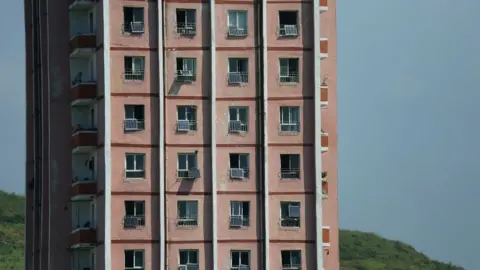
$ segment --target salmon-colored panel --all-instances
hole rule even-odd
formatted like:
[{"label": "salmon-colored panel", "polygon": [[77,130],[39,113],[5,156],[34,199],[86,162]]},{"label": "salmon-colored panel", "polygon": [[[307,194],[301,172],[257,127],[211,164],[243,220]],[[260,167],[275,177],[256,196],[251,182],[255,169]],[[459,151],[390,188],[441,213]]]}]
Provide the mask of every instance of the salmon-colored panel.
[{"label": "salmon-colored panel", "polygon": [[[112,94],[118,93],[122,93],[126,94],[130,93],[143,94],[154,94],[158,93],[158,53],[153,51],[137,50],[122,50],[120,51],[112,51],[110,64],[111,72],[110,83],[111,81],[111,87],[110,87]],[[144,57],[144,67],[145,67],[143,79],[140,77],[137,79],[126,76],[125,61],[125,56]]]},{"label": "salmon-colored panel", "polygon": [[321,101],[323,102],[327,102],[328,100],[328,88],[326,87],[321,87]]},{"label": "salmon-colored panel", "polygon": [[[256,96],[256,74],[257,74],[255,66],[255,53],[252,49],[247,51],[217,51],[217,71],[216,82],[217,98],[235,97],[242,98],[248,97],[253,98]],[[233,58],[240,59],[247,59],[248,63],[247,72],[242,74],[243,78],[246,82],[238,83],[232,83],[236,81],[228,80],[236,77],[229,77],[229,59]],[[235,76],[233,72],[230,76]]]},{"label": "salmon-colored panel", "polygon": [[[166,201],[167,221],[167,241],[180,241],[184,240],[195,241],[202,241],[207,240],[211,241],[212,237],[210,228],[212,228],[212,217],[211,213],[212,205],[211,196],[193,195],[167,195]],[[198,207],[197,224],[189,226],[182,225],[177,218],[178,216],[178,201],[198,201]],[[188,235],[188,239],[186,239],[186,235]]]},{"label": "salmon-colored panel", "polygon": [[[277,47],[284,47],[288,48],[295,47],[303,47],[312,48],[313,46],[313,7],[312,3],[293,3],[269,3],[267,10],[267,21],[269,22],[267,25],[267,34],[268,46]],[[297,11],[297,19],[298,35],[291,37],[280,37],[279,34],[280,30],[279,11]]]},{"label": "salmon-colored panel", "polygon": [[322,135],[321,139],[321,143],[322,147],[328,147],[328,135]]},{"label": "salmon-colored panel", "polygon": [[323,227],[322,232],[323,243],[330,243],[330,229],[328,228],[324,228]]},{"label": "salmon-colored panel", "polygon": [[71,188],[71,197],[73,197],[81,195],[92,195],[96,194],[97,190],[97,183],[95,182],[90,182],[82,183],[82,181],[81,181],[74,183]]},{"label": "salmon-colored panel", "polygon": [[78,84],[74,86],[73,86],[71,90],[71,101],[79,100],[84,99],[90,99],[94,100],[96,98],[97,90],[97,85],[95,84]]},{"label": "salmon-colored panel", "polygon": [[[166,188],[167,192],[211,192],[211,152],[210,147],[168,147],[167,145],[166,152],[166,161],[165,168],[169,168],[166,171]],[[177,171],[178,153],[194,153],[196,152],[197,156],[196,164],[199,171],[199,177],[190,179],[191,178],[178,178]]]},{"label": "salmon-colored panel", "polygon": [[97,133],[95,132],[78,132],[73,135],[72,136],[71,142],[72,148],[80,147],[85,146],[97,146]]},{"label": "salmon-colored panel", "polygon": [[320,0],[320,6],[323,7],[328,7],[328,0]]},{"label": "salmon-colored panel", "polygon": [[[314,114],[314,100],[287,100],[281,101],[273,100],[269,101],[268,112],[268,122],[269,134],[268,142],[271,144],[277,143],[292,144],[314,144],[314,130],[315,126],[311,123],[311,118]],[[300,132],[285,132],[280,129],[280,108],[285,106],[288,107],[300,107],[300,115],[299,120],[300,128]]]},{"label": "salmon-colored panel", "polygon": [[301,269],[317,269],[316,264],[316,244],[301,244],[294,242],[290,243],[270,243],[270,265],[271,269],[283,269],[282,266],[281,251],[295,250],[299,250],[301,253]]},{"label": "salmon-colored panel", "polygon": [[[213,269],[212,258],[212,243],[169,243],[166,247],[167,254],[166,258],[167,262],[165,263],[169,266],[168,270],[175,270],[179,269],[179,254],[180,250],[198,250],[198,261],[199,265],[198,269]],[[217,269],[230,269],[228,268],[219,268]],[[187,241],[192,240],[188,237]],[[150,268],[153,269],[158,269],[156,268]],[[220,247],[219,250],[220,253]]]},{"label": "salmon-colored panel", "polygon": [[96,234],[96,230],[92,228],[90,229],[80,229],[73,232],[70,236],[70,241],[71,245],[82,244],[96,244],[97,240]]},{"label": "salmon-colored panel", "polygon": [[[257,191],[257,187],[256,170],[257,170],[256,149],[255,147],[234,147],[232,144],[232,147],[217,147],[217,191],[247,191],[252,192]],[[230,154],[248,154],[248,158],[249,162],[248,167],[248,171],[244,173],[244,179],[236,178],[232,178],[230,170]]]},{"label": "salmon-colored panel", "polygon": [[328,52],[328,40],[321,40],[320,43],[320,52],[324,54],[327,54]]},{"label": "salmon-colored panel", "polygon": [[[209,144],[211,140],[211,136],[210,132],[211,128],[211,118],[210,101],[189,99],[167,99],[165,103],[165,135],[167,144]],[[194,121],[190,121],[190,131],[184,131],[178,128],[178,117],[178,111],[177,113],[178,106],[190,106],[195,108],[196,120]]]},{"label": "salmon-colored panel", "polygon": [[322,194],[324,195],[328,195],[328,183],[325,179],[323,182],[322,180]]},{"label": "salmon-colored panel", "polygon": [[77,35],[69,41],[69,53],[72,53],[75,49],[94,48],[96,47],[96,36],[94,35]]}]

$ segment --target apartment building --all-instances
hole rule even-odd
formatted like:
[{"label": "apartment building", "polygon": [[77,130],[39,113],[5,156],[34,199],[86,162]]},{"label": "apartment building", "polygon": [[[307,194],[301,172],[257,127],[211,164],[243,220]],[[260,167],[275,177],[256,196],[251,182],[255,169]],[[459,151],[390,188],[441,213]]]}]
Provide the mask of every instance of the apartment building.
[{"label": "apartment building", "polygon": [[315,269],[338,270],[337,124],[336,75],[336,0],[163,0],[25,0],[27,72],[26,80],[27,128],[25,261],[27,270],[157,270],[274,270]]}]

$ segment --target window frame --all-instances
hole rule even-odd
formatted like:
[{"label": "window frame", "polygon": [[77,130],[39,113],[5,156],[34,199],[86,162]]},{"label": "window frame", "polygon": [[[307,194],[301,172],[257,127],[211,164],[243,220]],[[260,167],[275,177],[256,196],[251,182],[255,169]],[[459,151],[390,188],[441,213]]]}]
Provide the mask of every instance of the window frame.
[{"label": "window frame", "polygon": [[[143,179],[145,178],[146,170],[146,154],[144,153],[134,153],[129,152],[125,153],[125,159],[124,163],[125,177],[127,179]],[[127,177],[127,172],[143,172],[143,177]],[[133,169],[128,169],[128,156],[132,156],[134,157],[133,161]],[[143,169],[141,169],[137,168],[137,158],[139,157],[143,158]]]},{"label": "window frame", "polygon": [[[229,57],[228,60],[228,73],[243,73],[248,74],[249,64],[249,58],[247,57]],[[245,71],[241,71],[240,66],[245,67]],[[245,61],[245,66],[239,64],[242,62]],[[233,68],[234,66],[236,70],[232,70],[232,63],[234,63]]]},{"label": "window frame", "polygon": [[[198,157],[197,153],[193,152],[181,152],[177,153],[177,170],[180,171],[189,171],[187,170],[198,168]],[[185,160],[186,162],[185,167],[187,168],[180,168],[180,156],[181,156],[184,155],[186,156]],[[190,156],[194,156],[194,166],[189,166],[189,161],[188,157]]]},{"label": "window frame", "polygon": [[[232,28],[240,30],[247,30],[248,28],[248,10],[228,10],[227,13],[227,26],[229,29]],[[245,26],[243,27],[240,26],[239,19],[240,14],[244,15],[245,17]],[[235,17],[235,25],[231,25],[230,22],[230,18],[233,14]]]},{"label": "window frame", "polygon": [[[232,169],[240,169],[249,170],[250,160],[250,154],[248,153],[229,153],[229,168]],[[238,157],[238,167],[233,167],[232,164],[232,157],[234,156],[237,155]],[[246,164],[244,167],[243,164],[241,157],[244,157],[245,159]]]},{"label": "window frame", "polygon": [[[251,254],[250,250],[231,250],[230,253],[230,266],[235,269],[236,268],[242,269],[241,268],[242,266],[246,266],[250,267],[251,265]],[[238,255],[239,259],[239,263],[238,265],[234,265],[233,262],[233,254],[235,253],[239,253]],[[247,264],[244,264],[241,258],[242,258],[241,254],[245,254],[246,253],[247,255]]]},{"label": "window frame", "polygon": [[[181,200],[177,201],[177,219],[182,220],[190,219],[194,219],[194,218],[198,220],[199,215],[198,211],[199,205],[198,200]],[[185,211],[185,215],[182,216],[181,209],[181,205],[184,204]],[[190,209],[193,205],[195,209]],[[192,212],[195,212],[195,215],[192,215]],[[196,211],[191,211],[194,210]]]},{"label": "window frame", "polygon": [[[302,251],[300,250],[281,250],[281,263],[282,267],[301,267],[302,263]],[[289,254],[289,264],[284,264],[283,259],[283,252],[288,252]],[[297,254],[298,254],[299,262],[299,264],[297,265],[292,263],[292,258],[294,253]]]},{"label": "window frame", "polygon": [[[178,262],[179,266],[199,266],[199,260],[200,262],[199,254],[199,250],[197,249],[180,249],[178,253]],[[181,254],[182,252],[186,252],[187,256],[187,261],[190,261],[190,252],[194,252],[195,254],[196,259],[196,263],[187,262],[186,264],[181,264]]]},{"label": "window frame", "polygon": [[[127,270],[145,269],[145,250],[143,249],[125,249],[124,252],[124,269]],[[132,257],[133,265],[132,267],[128,267],[126,266],[127,256],[127,252],[132,252],[133,258]],[[142,253],[142,259],[141,266],[136,266],[136,255],[137,251],[138,253]]]}]

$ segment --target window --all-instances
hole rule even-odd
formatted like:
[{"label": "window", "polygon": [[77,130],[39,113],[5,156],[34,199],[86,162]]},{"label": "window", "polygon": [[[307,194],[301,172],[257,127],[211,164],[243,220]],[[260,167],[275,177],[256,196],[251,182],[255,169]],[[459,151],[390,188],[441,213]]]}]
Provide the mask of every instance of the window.
[{"label": "window", "polygon": [[144,33],[144,8],[142,7],[124,7],[124,24],[123,26],[124,32],[132,34],[139,34]]},{"label": "window", "polygon": [[176,81],[183,82],[192,82],[196,80],[196,59],[194,58],[177,58],[176,61]]},{"label": "window", "polygon": [[282,269],[288,269],[297,270],[301,269],[301,251],[297,250],[282,250],[281,253]]},{"label": "window", "polygon": [[229,158],[230,164],[230,178],[233,179],[244,179],[249,177],[249,154],[248,154],[231,153]]},{"label": "window", "polygon": [[178,201],[177,206],[178,207],[177,211],[177,225],[180,226],[185,227],[194,226],[198,226],[198,201]]},{"label": "window", "polygon": [[184,132],[192,131],[196,131],[197,129],[197,121],[196,123],[197,115],[197,108],[194,106],[185,106],[181,105],[183,106],[177,106],[177,131]]},{"label": "window", "polygon": [[298,106],[281,106],[280,109],[280,132],[300,133],[300,107]]},{"label": "window", "polygon": [[282,37],[297,37],[298,35],[298,15],[297,11],[279,11],[279,36]]},{"label": "window", "polygon": [[125,213],[124,226],[126,228],[135,228],[139,226],[145,226],[145,201],[125,201],[124,205],[125,209]]},{"label": "window", "polygon": [[144,79],[145,57],[141,56],[126,56],[124,59],[124,68],[125,68],[124,72],[125,80],[144,80]]},{"label": "window", "polygon": [[281,169],[280,178],[283,179],[299,179],[300,177],[300,155],[298,154],[281,154],[280,157]]},{"label": "window", "polygon": [[230,227],[248,227],[249,225],[249,214],[250,202],[246,201],[231,201],[230,204]]},{"label": "window", "polygon": [[[178,269],[184,270],[182,269],[189,270],[198,270],[199,259],[198,256],[198,250],[180,250],[179,253],[179,263],[181,267]],[[184,268],[182,268],[183,265]]]},{"label": "window", "polygon": [[246,83],[248,82],[248,58],[229,58],[228,67],[228,80],[229,84],[233,84]]},{"label": "window", "polygon": [[124,251],[125,261],[125,270],[143,270],[144,268],[144,250],[126,250]]},{"label": "window", "polygon": [[180,178],[198,178],[199,176],[199,170],[197,166],[197,154],[195,153],[180,153],[178,154],[177,165],[177,177]]},{"label": "window", "polygon": [[246,132],[248,131],[248,107],[229,107],[229,133],[233,133]]},{"label": "window", "polygon": [[242,37],[247,36],[248,32],[248,25],[247,20],[248,16],[247,15],[247,11],[229,11],[228,14],[228,36],[233,37]]},{"label": "window", "polygon": [[281,218],[280,223],[281,227],[300,227],[300,203],[298,202],[282,202],[280,203],[281,211]]},{"label": "window", "polygon": [[239,270],[250,269],[250,252],[245,250],[241,251],[236,251],[232,250],[231,253],[231,270]]},{"label": "window", "polygon": [[144,130],[144,105],[125,105],[124,108],[125,113],[124,126],[124,131],[128,132],[129,131],[139,131]]},{"label": "window", "polygon": [[196,10],[194,9],[177,9],[176,11],[177,27],[177,32],[178,34],[187,35],[195,35],[196,33]]},{"label": "window", "polygon": [[279,73],[280,83],[298,83],[299,81],[299,59],[297,58],[284,58],[279,60]]},{"label": "window", "polygon": [[125,167],[126,171],[125,176],[127,178],[144,178],[145,176],[145,154],[131,153],[127,153],[125,157]]}]

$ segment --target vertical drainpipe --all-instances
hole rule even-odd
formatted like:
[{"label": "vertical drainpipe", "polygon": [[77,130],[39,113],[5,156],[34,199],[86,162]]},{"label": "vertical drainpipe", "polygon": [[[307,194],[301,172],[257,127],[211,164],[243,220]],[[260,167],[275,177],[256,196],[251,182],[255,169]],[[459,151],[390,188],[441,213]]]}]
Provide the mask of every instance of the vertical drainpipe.
[{"label": "vertical drainpipe", "polygon": [[111,270],[111,262],[112,258],[111,249],[111,168],[111,91],[110,87],[111,83],[110,54],[110,0],[103,0],[103,34],[104,70],[104,126],[105,133],[104,142],[105,174],[105,190],[104,194],[105,198],[105,208],[104,248],[105,263],[104,270]]},{"label": "vertical drainpipe", "polygon": [[49,183],[48,186],[49,187],[48,192],[48,205],[49,209],[48,224],[48,250],[47,252],[48,256],[47,261],[48,269],[51,269],[51,253],[50,255],[51,247],[51,239],[50,241],[51,233],[51,226],[52,218],[51,220],[52,212],[52,202],[51,197],[52,184],[51,159],[50,151],[51,143],[51,109],[50,102],[51,98],[50,79],[50,40],[49,11],[50,13],[49,6],[49,0],[46,0],[46,30],[47,40],[46,44],[47,54],[47,100],[47,108],[48,112],[47,116],[48,126],[48,147],[47,158]]},{"label": "vertical drainpipe", "polygon": [[267,0],[262,0],[262,45],[263,69],[261,75],[263,84],[262,88],[263,92],[263,124],[262,122],[263,127],[264,145],[263,144],[264,167],[263,171],[264,173],[263,180],[264,184],[263,188],[264,204],[264,225],[265,229],[264,238],[265,265],[265,270],[269,270],[270,260],[269,245],[270,241],[269,212],[269,189],[268,150],[268,86],[268,67],[267,55],[268,51],[267,44]]},{"label": "vertical drainpipe", "polygon": [[164,137],[165,133],[164,118],[165,118],[164,111],[164,61],[163,26],[164,24],[163,13],[165,6],[165,1],[158,1],[158,16],[157,14],[158,22],[157,26],[158,28],[158,64],[159,70],[158,74],[159,78],[159,147],[159,187],[160,227],[160,255],[160,265],[159,270],[165,270],[166,260],[165,262],[166,244],[166,233],[165,222],[166,218],[165,201],[165,141]]},{"label": "vertical drainpipe", "polygon": [[320,39],[321,35],[320,30],[320,0],[313,0],[314,9],[313,7],[314,27],[313,26],[314,35],[314,87],[315,91],[314,99],[315,139],[315,198],[316,222],[315,226],[316,232],[316,270],[323,270],[324,265],[323,262],[323,229],[322,192],[322,157],[321,134],[322,121],[321,120],[321,72]]},{"label": "vertical drainpipe", "polygon": [[212,247],[212,256],[213,254],[212,270],[217,270],[218,260],[217,225],[217,177],[216,159],[217,161],[216,152],[216,48],[215,9],[215,0],[210,0],[210,24],[211,38],[210,42],[211,64],[211,137],[211,158],[212,172],[211,170],[212,178]]}]

